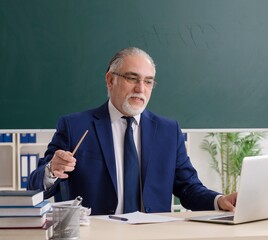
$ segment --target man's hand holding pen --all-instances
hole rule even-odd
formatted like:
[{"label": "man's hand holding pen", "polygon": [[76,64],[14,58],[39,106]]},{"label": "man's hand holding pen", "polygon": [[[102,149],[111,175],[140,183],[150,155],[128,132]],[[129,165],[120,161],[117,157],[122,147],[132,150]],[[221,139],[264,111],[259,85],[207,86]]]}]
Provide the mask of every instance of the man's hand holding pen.
[{"label": "man's hand holding pen", "polygon": [[88,132],[88,130],[86,130],[81,138],[77,144],[75,148],[72,153],[68,151],[61,150],[57,150],[54,155],[51,161],[50,162],[49,170],[56,179],[56,177],[64,179],[69,177],[65,172],[72,172],[75,168],[76,163],[76,159],[73,157],[84,139]]},{"label": "man's hand holding pen", "polygon": [[50,170],[53,174],[56,177],[61,178],[63,179],[68,178],[68,174],[65,172],[72,172],[75,168],[76,163],[76,159],[74,158],[72,153],[68,151],[61,150],[57,150],[54,155],[51,161],[50,166]]}]

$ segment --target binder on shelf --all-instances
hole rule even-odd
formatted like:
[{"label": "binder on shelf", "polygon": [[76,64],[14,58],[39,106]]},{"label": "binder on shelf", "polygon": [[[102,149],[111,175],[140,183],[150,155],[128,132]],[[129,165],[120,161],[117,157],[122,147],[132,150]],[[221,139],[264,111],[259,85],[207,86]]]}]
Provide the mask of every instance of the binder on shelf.
[{"label": "binder on shelf", "polygon": [[3,133],[3,138],[4,142],[12,142],[12,134],[10,133],[5,133],[4,135]]},{"label": "binder on shelf", "polygon": [[20,133],[20,143],[28,143],[28,134],[26,133]]},{"label": "binder on shelf", "polygon": [[29,163],[28,176],[30,175],[32,171],[36,169],[38,161],[39,155],[40,154],[29,154],[28,156],[29,160],[28,158]]},{"label": "binder on shelf", "polygon": [[4,138],[3,135],[5,134],[0,133],[0,142],[4,142]]},{"label": "binder on shelf", "polygon": [[28,142],[31,143],[36,143],[36,133],[29,133],[28,136]]},{"label": "binder on shelf", "polygon": [[28,178],[32,171],[36,169],[39,157],[39,154],[21,154],[20,158],[21,160],[21,188],[26,188],[27,186],[27,184]]},{"label": "binder on shelf", "polygon": [[28,176],[28,154],[21,154],[20,157],[20,172],[21,182],[21,186],[19,187],[24,188],[28,187],[27,186]]},{"label": "binder on shelf", "polygon": [[20,133],[20,143],[36,143],[36,133]]}]

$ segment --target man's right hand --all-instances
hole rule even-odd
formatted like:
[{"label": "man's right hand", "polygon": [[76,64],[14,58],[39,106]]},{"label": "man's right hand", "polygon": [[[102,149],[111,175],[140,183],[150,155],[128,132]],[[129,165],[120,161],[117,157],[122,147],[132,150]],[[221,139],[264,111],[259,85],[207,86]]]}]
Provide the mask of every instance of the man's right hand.
[{"label": "man's right hand", "polygon": [[50,162],[50,170],[55,176],[56,177],[61,178],[63,179],[68,178],[68,174],[65,173],[67,172],[71,172],[75,169],[76,161],[71,152],[62,150],[57,150],[54,155]]}]

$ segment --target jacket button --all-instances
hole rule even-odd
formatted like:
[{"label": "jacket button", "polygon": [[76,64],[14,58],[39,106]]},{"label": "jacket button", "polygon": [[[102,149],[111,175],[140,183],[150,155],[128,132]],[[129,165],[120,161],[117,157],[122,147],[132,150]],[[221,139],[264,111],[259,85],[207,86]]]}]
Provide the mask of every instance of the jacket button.
[{"label": "jacket button", "polygon": [[110,215],[111,214],[114,214],[115,212],[115,210],[109,210]]},{"label": "jacket button", "polygon": [[146,213],[150,213],[151,212],[151,208],[147,207],[144,208]]}]

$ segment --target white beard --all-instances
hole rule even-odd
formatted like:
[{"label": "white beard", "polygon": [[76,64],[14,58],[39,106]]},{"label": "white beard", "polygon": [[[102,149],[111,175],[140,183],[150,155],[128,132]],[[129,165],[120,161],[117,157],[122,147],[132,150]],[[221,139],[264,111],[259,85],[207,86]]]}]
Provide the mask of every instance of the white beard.
[{"label": "white beard", "polygon": [[[143,112],[147,105],[147,101],[146,97],[142,94],[130,94],[130,96],[129,94],[124,102],[122,107],[123,109],[128,115],[133,116],[140,114]],[[141,107],[133,107],[130,103],[129,105],[128,99],[132,97],[136,97],[141,98],[144,100],[144,105]]]}]

